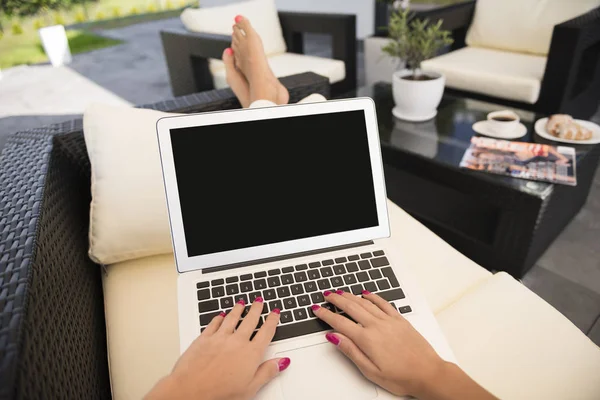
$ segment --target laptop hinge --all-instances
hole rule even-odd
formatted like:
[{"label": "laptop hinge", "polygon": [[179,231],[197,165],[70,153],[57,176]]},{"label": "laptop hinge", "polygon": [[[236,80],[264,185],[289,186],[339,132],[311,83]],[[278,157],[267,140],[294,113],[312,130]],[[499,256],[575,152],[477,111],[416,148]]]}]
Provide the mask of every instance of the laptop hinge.
[{"label": "laptop hinge", "polygon": [[242,267],[250,266],[260,264],[273,262],[313,255],[352,248],[375,244],[371,240],[362,242],[314,250],[267,258],[238,263],[206,268],[202,270],[203,274],[211,273]]}]

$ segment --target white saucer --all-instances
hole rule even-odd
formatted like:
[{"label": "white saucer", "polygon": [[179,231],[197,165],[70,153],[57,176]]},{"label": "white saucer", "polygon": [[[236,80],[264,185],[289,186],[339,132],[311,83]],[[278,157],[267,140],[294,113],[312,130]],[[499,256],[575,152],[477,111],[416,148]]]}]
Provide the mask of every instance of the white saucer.
[{"label": "white saucer", "polygon": [[508,134],[500,134],[496,133],[491,130],[487,120],[483,121],[479,121],[473,124],[472,128],[476,133],[487,136],[500,139],[515,139],[523,137],[527,132],[527,128],[520,122],[514,131]]},{"label": "white saucer", "polygon": [[433,118],[437,115],[437,110],[432,113],[432,114],[424,116],[408,116],[403,114],[398,108],[399,107],[394,107],[392,111],[393,115],[397,118],[403,120],[411,122],[420,122],[429,120]]},{"label": "white saucer", "polygon": [[536,133],[540,136],[548,140],[559,142],[569,143],[574,144],[595,144],[600,143],[600,126],[594,123],[589,121],[579,120],[573,120],[577,123],[591,130],[592,132],[592,137],[587,140],[579,140],[565,139],[554,136],[546,131],[546,126],[548,118],[543,118],[536,121],[534,128]]}]

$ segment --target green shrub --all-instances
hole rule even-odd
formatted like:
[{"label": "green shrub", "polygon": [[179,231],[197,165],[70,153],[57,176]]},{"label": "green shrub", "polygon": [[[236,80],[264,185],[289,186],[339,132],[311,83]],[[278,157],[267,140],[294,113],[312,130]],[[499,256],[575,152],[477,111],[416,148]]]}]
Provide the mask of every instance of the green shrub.
[{"label": "green shrub", "polygon": [[79,11],[77,11],[74,17],[74,18],[77,23],[81,23],[85,22],[87,18],[86,17],[85,13],[81,10]]},{"label": "green shrub", "polygon": [[2,30],[0,30],[0,41],[2,39],[4,34]]},{"label": "green shrub", "polygon": [[112,8],[112,16],[116,18],[122,17],[121,16],[121,11],[120,7],[116,6]]},{"label": "green shrub", "polygon": [[165,3],[165,9],[170,10],[170,9],[174,9],[175,6],[173,2],[174,1],[168,0]]},{"label": "green shrub", "polygon": [[38,30],[44,27],[44,23],[41,18],[40,20],[39,18],[37,19],[35,19],[33,23],[33,28],[36,30]]},{"label": "green shrub", "polygon": [[132,7],[129,13],[129,14],[133,15],[137,15],[139,14],[139,10],[136,6]]},{"label": "green shrub", "polygon": [[58,12],[54,14],[54,18],[53,19],[55,24],[58,25],[65,25],[66,23],[65,18]]},{"label": "green shrub", "polygon": [[11,29],[13,35],[19,35],[23,34],[23,27],[17,22],[16,22],[12,24]]},{"label": "green shrub", "polygon": [[148,13],[154,13],[158,11],[157,6],[154,4],[152,3],[148,5],[147,9]]},{"label": "green shrub", "polygon": [[98,11],[96,14],[95,19],[98,20],[102,20],[106,18],[105,14],[101,11]]},{"label": "green shrub", "polygon": [[179,8],[183,8],[183,7],[187,6],[187,2],[184,0],[180,0],[179,3]]}]

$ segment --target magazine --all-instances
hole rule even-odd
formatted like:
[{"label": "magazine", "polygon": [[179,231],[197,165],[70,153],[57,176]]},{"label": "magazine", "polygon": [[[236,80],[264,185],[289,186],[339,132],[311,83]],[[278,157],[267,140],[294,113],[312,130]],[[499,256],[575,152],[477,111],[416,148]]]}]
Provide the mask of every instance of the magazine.
[{"label": "magazine", "polygon": [[480,137],[472,137],[470,146],[465,153],[460,164],[460,167],[525,179],[563,184],[576,186],[576,157],[574,148],[562,146],[553,146],[542,144],[507,141]]}]

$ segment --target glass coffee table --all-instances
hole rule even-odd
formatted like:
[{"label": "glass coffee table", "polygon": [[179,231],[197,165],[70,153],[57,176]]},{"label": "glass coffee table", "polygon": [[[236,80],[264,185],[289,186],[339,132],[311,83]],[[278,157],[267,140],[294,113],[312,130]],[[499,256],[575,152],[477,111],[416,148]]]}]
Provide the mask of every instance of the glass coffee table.
[{"label": "glass coffee table", "polygon": [[[504,106],[460,97],[444,96],[435,119],[423,122],[408,122],[399,120],[392,115],[393,102],[391,84],[379,83],[372,86],[360,88],[341,97],[371,97],[376,105],[388,197],[465,255],[489,270],[504,270],[519,279],[532,266],[585,203],[599,162],[600,145],[575,145],[577,157],[577,187],[531,181],[459,168],[459,164],[475,133],[471,127],[474,122],[484,120],[489,112],[508,108]],[[533,130],[534,121],[543,116],[519,109],[509,108],[518,113],[528,132],[517,141],[554,144],[536,135]]]}]

